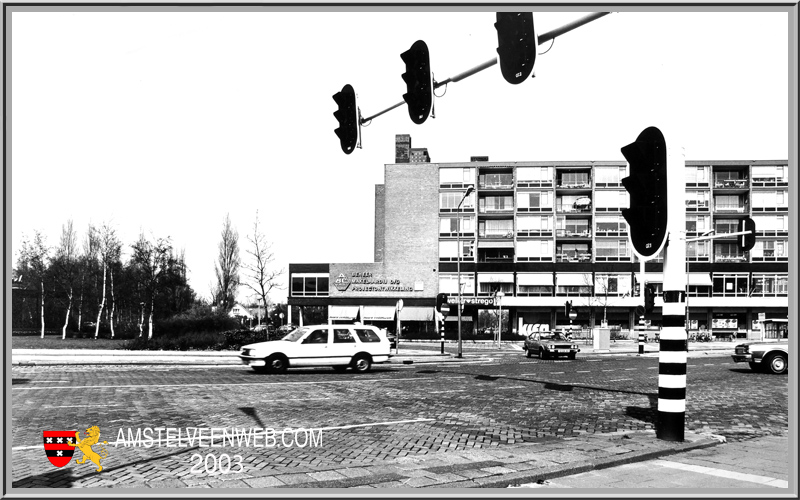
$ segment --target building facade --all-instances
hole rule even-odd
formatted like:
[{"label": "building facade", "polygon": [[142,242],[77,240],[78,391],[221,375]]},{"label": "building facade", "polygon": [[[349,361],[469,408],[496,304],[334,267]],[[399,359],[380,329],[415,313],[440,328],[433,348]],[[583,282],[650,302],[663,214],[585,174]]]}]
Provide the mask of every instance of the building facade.
[{"label": "building facade", "polygon": [[[620,181],[628,174],[626,161],[492,162],[486,157],[472,157],[470,162],[432,163],[426,149],[411,149],[410,135],[397,136],[396,163],[385,165],[384,183],[375,188],[375,262],[360,264],[290,264],[289,306],[326,306],[330,321],[364,321],[394,329],[397,319],[419,330],[436,331],[434,308],[437,293],[447,293],[455,303],[460,268],[463,301],[471,306],[462,320],[466,329],[476,330],[479,310],[501,307],[509,317],[504,333],[529,331],[532,325],[591,328],[606,325],[626,330],[636,326],[635,308],[642,303],[642,281],[662,289],[663,255],[642,264],[633,253],[621,209],[628,205],[628,195]],[[685,161],[685,219],[685,236],[690,239],[713,231],[716,239],[687,243],[687,317],[690,332],[710,330],[713,335],[752,338],[785,336],[788,307],[788,160]],[[746,216],[756,221],[756,246],[748,252],[741,251],[734,234]],[[571,320],[564,315],[564,303],[569,300],[578,316]],[[657,328],[661,301],[658,297],[652,323]],[[476,189],[458,207],[469,185]],[[396,313],[399,298],[404,306]]]}]

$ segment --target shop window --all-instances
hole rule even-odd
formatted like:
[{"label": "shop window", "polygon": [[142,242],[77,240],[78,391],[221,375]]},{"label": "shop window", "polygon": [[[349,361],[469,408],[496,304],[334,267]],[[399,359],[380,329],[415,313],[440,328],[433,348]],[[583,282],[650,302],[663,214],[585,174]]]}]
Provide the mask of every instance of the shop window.
[{"label": "shop window", "polygon": [[291,281],[291,292],[292,296],[300,296],[323,297],[329,295],[329,278],[327,274],[323,275],[315,274],[293,274]]}]

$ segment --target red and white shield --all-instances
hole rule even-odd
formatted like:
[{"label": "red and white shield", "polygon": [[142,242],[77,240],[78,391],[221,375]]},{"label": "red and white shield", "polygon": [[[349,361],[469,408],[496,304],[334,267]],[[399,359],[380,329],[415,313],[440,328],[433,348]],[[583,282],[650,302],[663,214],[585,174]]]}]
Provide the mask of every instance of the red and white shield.
[{"label": "red and white shield", "polygon": [[68,464],[73,456],[75,448],[68,443],[72,442],[73,446],[76,442],[76,431],[43,431],[44,447],[48,459],[55,467],[62,467]]}]

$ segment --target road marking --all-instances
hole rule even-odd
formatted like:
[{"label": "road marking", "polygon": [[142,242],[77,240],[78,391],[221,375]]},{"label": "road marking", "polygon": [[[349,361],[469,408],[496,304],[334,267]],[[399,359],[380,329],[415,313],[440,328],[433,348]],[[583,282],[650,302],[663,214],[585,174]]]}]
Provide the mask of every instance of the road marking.
[{"label": "road marking", "polygon": [[628,371],[637,370],[639,369],[637,368],[625,368],[624,370]]},{"label": "road marking", "polygon": [[66,380],[38,380],[34,381],[30,381],[30,383],[67,383],[70,381]]},{"label": "road marking", "polygon": [[702,365],[704,366],[713,366],[716,364],[714,363],[708,363],[706,364]]},{"label": "road marking", "polygon": [[614,379],[608,381],[610,382],[624,381],[633,380],[630,378],[623,378],[621,379]]},{"label": "road marking", "polygon": [[659,367],[647,367],[647,369],[656,369]]},{"label": "road marking", "polygon": [[43,444],[40,445],[30,446],[24,446],[14,447],[13,446],[12,451],[21,451],[35,449],[43,449]]},{"label": "road marking", "polygon": [[322,398],[309,398],[287,399],[276,399],[262,400],[259,402],[275,402],[296,401],[302,401],[323,400],[328,400],[332,398],[324,397]]},{"label": "road marking", "polygon": [[578,371],[575,372],[578,373],[590,373],[590,371],[589,370],[583,371],[578,370]]},{"label": "road marking", "polygon": [[508,386],[506,387],[501,387],[496,389],[519,389],[528,388],[525,386]]},{"label": "road marking", "polygon": [[115,404],[90,404],[88,403],[84,405],[57,406],[46,406],[43,408],[82,408],[93,407],[91,408],[100,407],[117,407],[123,405]]},{"label": "road marking", "polygon": [[442,391],[429,391],[426,393],[431,394],[452,393],[455,392],[466,392],[466,390],[464,389],[452,389],[454,390]]},{"label": "road marking", "polygon": [[550,372],[550,374],[563,374],[566,372]]},{"label": "road marking", "polygon": [[35,390],[58,389],[96,389],[109,388],[113,389],[130,388],[147,388],[170,387],[199,387],[222,386],[253,386],[274,385],[287,386],[289,385],[332,384],[362,383],[373,382],[383,383],[395,381],[409,381],[432,380],[455,379],[468,378],[465,376],[449,376],[447,377],[429,377],[395,378],[369,379],[368,380],[361,378],[357,380],[335,381],[326,380],[303,382],[268,382],[246,383],[220,383],[198,384],[155,384],[133,385],[111,385],[52,387],[13,387],[12,390]]},{"label": "road marking", "polygon": [[604,369],[600,371],[607,372],[615,371],[617,370],[608,369]]},{"label": "road marking", "polygon": [[783,488],[788,488],[788,481],[778,479],[770,477],[718,469],[702,466],[686,464],[667,460],[656,460],[655,463],[664,467],[699,473],[742,481],[768,485]]}]

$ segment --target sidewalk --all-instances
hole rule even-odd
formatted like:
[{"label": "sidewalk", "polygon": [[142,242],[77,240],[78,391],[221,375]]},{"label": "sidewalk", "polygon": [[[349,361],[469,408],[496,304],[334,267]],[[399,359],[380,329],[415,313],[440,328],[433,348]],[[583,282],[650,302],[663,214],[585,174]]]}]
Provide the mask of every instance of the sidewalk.
[{"label": "sidewalk", "polygon": [[224,479],[183,475],[178,478],[144,482],[137,485],[155,488],[171,487],[288,488],[417,488],[422,487],[445,488],[502,488],[567,476],[583,472],[653,459],[714,446],[725,442],[723,437],[707,434],[685,433],[685,440],[681,443],[663,441],[656,438],[655,431],[588,434],[573,438],[553,438],[534,443],[511,444],[498,447],[442,452],[404,457],[382,461],[378,464],[333,468],[318,468],[278,467],[268,470],[247,471],[245,476],[229,476]]}]

